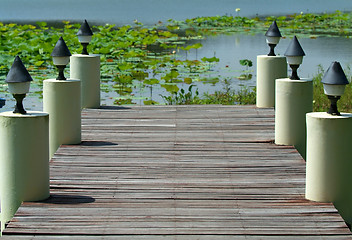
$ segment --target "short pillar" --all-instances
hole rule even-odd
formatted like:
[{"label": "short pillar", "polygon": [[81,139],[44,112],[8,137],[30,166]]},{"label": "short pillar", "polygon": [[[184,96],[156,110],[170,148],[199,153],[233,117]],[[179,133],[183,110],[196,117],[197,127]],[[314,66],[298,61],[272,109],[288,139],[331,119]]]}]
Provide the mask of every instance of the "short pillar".
[{"label": "short pillar", "polygon": [[43,111],[49,113],[49,118],[50,122],[49,127],[49,154],[50,158],[53,156],[61,144],[77,144],[81,143],[81,81],[72,79],[62,80],[49,79],[43,81]]},{"label": "short pillar", "polygon": [[257,58],[257,77],[256,100],[256,106],[259,108],[269,108],[275,106],[275,80],[281,78],[287,77],[287,66],[286,57],[280,56],[276,56],[259,55]]},{"label": "short pillar", "polygon": [[20,205],[22,201],[39,201],[48,198],[50,194],[49,189],[49,114],[41,112],[34,112],[28,111],[27,114],[15,114],[11,112],[6,112],[0,113],[0,189],[1,211],[1,219],[2,225],[11,220]]},{"label": "short pillar", "polygon": [[77,54],[70,57],[70,79],[81,79],[81,108],[100,108],[100,55],[87,55]]},{"label": "short pillar", "polygon": [[294,145],[304,159],[306,159],[306,114],[313,111],[313,83],[311,79],[292,80],[288,78],[276,79],[275,116],[275,144],[284,145]]},{"label": "short pillar", "polygon": [[313,201],[324,202],[336,202],[342,198],[349,199],[348,209],[351,202],[349,195],[351,195],[352,191],[350,186],[352,165],[352,114],[341,113],[341,116],[335,116],[322,112],[314,112],[306,114],[307,128],[307,144],[306,179],[306,198]]}]

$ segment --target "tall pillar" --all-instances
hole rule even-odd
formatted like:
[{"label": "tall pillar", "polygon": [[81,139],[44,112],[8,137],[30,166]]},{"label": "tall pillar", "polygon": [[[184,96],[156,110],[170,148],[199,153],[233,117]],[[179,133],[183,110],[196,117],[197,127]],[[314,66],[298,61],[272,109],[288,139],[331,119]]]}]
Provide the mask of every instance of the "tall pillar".
[{"label": "tall pillar", "polygon": [[81,79],[81,108],[100,108],[100,55],[89,55],[78,54],[70,56],[70,79]]},{"label": "tall pillar", "polygon": [[43,81],[43,111],[49,113],[50,124],[49,125],[49,134],[50,158],[52,157],[61,144],[77,144],[81,143],[81,81],[72,79],[62,80],[49,79]]},{"label": "tall pillar", "polygon": [[292,80],[288,78],[278,79],[276,81],[275,115],[275,143],[282,145],[294,145],[304,159],[306,159],[306,114],[313,111],[313,83],[311,79]]},{"label": "tall pillar", "polygon": [[20,205],[24,201],[39,201],[48,198],[50,194],[49,189],[49,114],[41,112],[32,112],[30,111],[25,114],[15,114],[11,112],[6,112],[0,113],[0,182],[1,218],[2,225],[11,220]]},{"label": "tall pillar", "polygon": [[256,106],[259,108],[267,108],[274,107],[275,103],[275,83],[276,79],[283,78],[287,78],[287,65],[286,58],[282,56],[276,56],[258,55],[257,58],[257,71]]}]

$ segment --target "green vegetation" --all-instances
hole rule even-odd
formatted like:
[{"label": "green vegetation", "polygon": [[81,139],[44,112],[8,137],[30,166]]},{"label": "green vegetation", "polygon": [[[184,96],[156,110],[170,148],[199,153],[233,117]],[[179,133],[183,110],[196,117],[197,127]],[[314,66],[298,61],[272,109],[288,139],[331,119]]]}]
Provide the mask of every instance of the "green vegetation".
[{"label": "green vegetation", "polygon": [[[235,70],[240,71],[240,75],[226,78],[214,70],[221,59],[215,56],[198,56],[198,50],[203,46],[199,41],[208,35],[234,33],[238,32],[252,34],[266,31],[272,21],[276,20],[283,35],[289,36],[294,34],[313,38],[317,35],[352,37],[352,14],[338,11],[331,14],[298,14],[289,16],[258,18],[249,18],[237,16],[225,16],[201,17],[179,21],[169,20],[166,24],[160,23],[154,26],[148,27],[136,21],[133,26],[128,25],[120,27],[114,25],[92,26],[94,34],[92,42],[88,47],[89,53],[101,54],[101,89],[108,94],[114,104],[134,104],[137,100],[147,104],[164,104],[154,100],[155,92],[161,93],[162,100],[167,104],[255,104],[255,89],[245,88],[236,91],[230,88],[231,82],[242,80],[247,80],[253,77],[252,63],[251,59],[240,59],[239,63],[245,68]],[[39,22],[35,25],[4,24],[0,22],[0,80],[4,80],[15,56],[19,55],[34,79],[32,86],[32,94],[41,97],[42,91],[42,80],[56,77],[56,70],[52,63],[51,52],[60,36],[62,35],[72,53],[78,53],[82,51],[76,35],[80,24],[75,24],[65,21],[61,28],[49,26],[44,22]],[[315,110],[319,109],[325,110],[327,99],[319,92],[323,89],[317,79],[315,85],[314,103]],[[200,95],[196,86],[200,83],[213,85],[222,83],[226,86],[221,90]],[[349,93],[339,103],[343,111],[348,111],[351,107]],[[6,94],[6,85],[1,83],[0,92]],[[197,59],[189,59],[188,52],[194,52]],[[316,79],[322,74],[323,70],[319,69]],[[180,56],[180,51],[185,51],[185,58]],[[345,93],[352,92],[352,87],[348,87]]]},{"label": "green vegetation", "polygon": [[315,37],[315,35],[334,36],[352,36],[352,14],[339,11],[336,12],[323,14],[303,13],[284,16],[270,16],[263,19],[258,17],[253,18],[249,18],[237,16],[222,16],[200,17],[188,19],[184,22],[172,21],[173,25],[179,26],[179,28],[192,28],[193,31],[198,33],[200,32],[209,34],[230,33],[241,32],[256,33],[266,31],[274,19],[276,20],[279,27],[284,36],[289,36],[296,35],[302,37]]},{"label": "green vegetation", "polygon": [[213,104],[232,105],[237,104],[241,105],[254,104],[256,103],[256,94],[255,89],[251,90],[245,87],[244,87],[238,91],[233,90],[227,91],[217,91],[216,90],[214,94],[205,94],[205,96],[202,102],[202,104]]},{"label": "green vegetation", "polygon": [[213,94],[205,93],[202,98],[200,98],[198,90],[193,91],[194,85],[190,85],[187,92],[183,89],[169,96],[162,96],[166,104],[171,105],[176,104],[176,105],[199,104],[214,104],[231,105],[240,104],[238,105],[252,104],[256,104],[256,95],[255,88],[251,90],[247,87],[243,87],[238,91],[233,90],[229,87],[229,83],[226,78],[224,81],[225,86],[222,90],[213,92]]}]

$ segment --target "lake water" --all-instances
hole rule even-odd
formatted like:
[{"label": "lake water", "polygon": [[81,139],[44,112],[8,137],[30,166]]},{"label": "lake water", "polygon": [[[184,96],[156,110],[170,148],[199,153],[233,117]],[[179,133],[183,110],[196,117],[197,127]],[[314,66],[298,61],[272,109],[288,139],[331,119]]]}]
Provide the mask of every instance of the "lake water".
[{"label": "lake water", "polygon": [[145,24],[154,24],[160,21],[165,21],[170,18],[178,20],[200,16],[209,16],[229,14],[237,14],[234,9],[241,8],[240,15],[249,17],[257,15],[263,16],[268,15],[277,15],[298,13],[302,12],[309,13],[332,12],[336,10],[347,11],[352,11],[352,0],[297,0],[293,1],[281,0],[59,0],[1,0],[0,15],[0,21],[44,21],[71,20],[80,22],[84,19],[101,24],[108,23],[119,24],[130,24],[136,19]]},{"label": "lake water", "polygon": [[[211,57],[215,56],[221,59],[214,69],[213,76],[216,77],[220,72],[223,79],[226,77],[231,78],[231,89],[238,89],[242,86],[256,87],[256,59],[258,55],[266,55],[269,51],[269,47],[267,46],[264,34],[249,35],[247,34],[235,34],[233,35],[222,35],[208,38],[198,41],[203,44],[203,47],[197,50],[194,49],[187,53],[187,59],[199,59],[203,57]],[[299,39],[300,43],[306,54],[298,70],[298,75],[302,78],[312,78],[318,71],[318,67],[320,64],[325,71],[330,65],[332,61],[339,61],[345,70],[352,66],[352,39],[343,37],[319,37],[315,39],[307,38]],[[248,80],[240,80],[236,79],[245,68],[238,63],[242,59],[248,59],[253,62],[253,66],[249,69],[253,75],[252,79]],[[224,84],[219,83],[214,86],[200,82],[195,84],[201,93],[206,92],[213,92],[224,88]],[[291,38],[281,39],[274,52],[278,55],[284,55]],[[154,101],[163,102],[159,95],[154,93]],[[181,59],[186,59],[186,52],[179,53]],[[287,72],[290,74],[290,67]],[[163,95],[168,95],[165,91]],[[136,103],[142,103],[142,100]]]},{"label": "lake water", "polygon": [[[83,18],[94,24],[110,23],[119,25],[131,24],[135,18],[142,23],[152,25],[160,21],[165,21],[170,18],[178,20],[200,16],[207,16],[229,14],[236,15],[235,9],[240,8],[240,16],[270,15],[280,15],[304,12],[332,12],[336,10],[347,11],[352,11],[352,0],[337,0],[333,1],[319,0],[312,1],[302,0],[291,1],[281,0],[187,0],[103,0],[63,0],[59,1],[49,0],[1,0],[0,21],[9,22],[25,22],[48,21],[52,22],[66,20],[81,22]],[[225,76],[233,77],[240,74],[236,70],[244,69],[239,63],[239,59],[251,59],[254,65],[252,68],[254,77],[250,80],[236,80],[231,83],[233,88],[243,85],[256,86],[256,55],[268,54],[268,47],[265,42],[264,33],[255,35],[239,34],[210,37],[199,41],[204,45],[200,50],[189,52],[187,58],[191,59],[218,56],[220,61],[215,70],[214,75],[219,71]],[[343,67],[352,66],[352,39],[340,37],[332,38],[322,37],[315,39],[304,38],[299,40],[306,54],[303,63],[298,71],[300,77],[310,77],[317,72],[317,66],[321,64],[325,70],[332,61],[340,61]],[[42,110],[42,103],[37,97],[30,96],[25,100],[26,109],[31,110]],[[276,49],[276,53],[283,55],[291,39],[282,39]],[[200,92],[214,91],[222,88],[221,85],[213,86],[197,83]],[[14,104],[13,99],[7,97],[7,104],[0,111],[11,110]],[[109,95],[103,94],[102,104],[112,105]],[[179,52],[180,58],[185,57],[185,53]],[[163,102],[160,98],[155,101]]]}]

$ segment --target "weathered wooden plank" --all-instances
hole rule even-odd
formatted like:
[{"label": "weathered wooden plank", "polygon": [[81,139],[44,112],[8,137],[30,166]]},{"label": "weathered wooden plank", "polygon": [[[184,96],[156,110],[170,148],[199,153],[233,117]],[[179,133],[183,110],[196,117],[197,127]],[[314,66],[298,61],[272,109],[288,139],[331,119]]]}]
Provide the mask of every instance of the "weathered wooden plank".
[{"label": "weathered wooden plank", "polygon": [[101,109],[88,109],[82,112],[82,145],[62,145],[50,162],[52,198],[41,202],[29,202],[22,204],[15,217],[4,232],[4,239],[166,239],[181,239],[303,239],[351,239],[351,233],[332,204],[310,202],[304,199],[305,163],[293,146],[278,146],[272,143],[274,136],[274,109],[258,109],[253,106],[217,106],[155,106],[105,107]]},{"label": "weathered wooden plank", "polygon": [[[279,235],[284,238],[287,235],[298,235],[303,236],[307,235],[311,236],[338,235],[344,227],[336,228],[329,228],[315,229],[312,234],[312,228],[301,229],[297,228],[286,229],[284,228],[272,228],[268,227],[250,228],[242,229],[244,228],[237,229],[230,227],[217,228],[215,227],[202,226],[186,228],[179,228],[174,226],[166,227],[152,227],[148,226],[144,227],[124,227],[120,228],[115,226],[111,227],[97,226],[96,225],[90,226],[84,225],[83,229],[76,226],[64,226],[65,233],[69,235],[97,235],[98,232],[108,232],[111,235],[140,235],[147,234],[151,235],[155,234],[164,235],[212,235],[216,232],[222,232],[222,235],[251,235],[258,231],[262,235]],[[37,234],[40,230],[40,234],[54,234],[58,235],[62,234],[63,228],[58,226],[58,223],[56,226],[31,231],[23,228],[11,230],[16,234],[25,234],[23,233]],[[102,233],[98,234],[101,235],[105,235]]]},{"label": "weathered wooden plank", "polygon": [[[132,240],[130,239],[139,240],[144,240],[148,239],[159,240],[243,240],[247,239],[258,240],[272,240],[278,239],[282,240],[282,236],[267,236],[259,235],[255,236],[241,235],[228,235],[224,236],[220,235],[171,235],[128,235],[109,235],[102,238],[108,240],[112,239],[121,240]],[[45,236],[37,235],[32,235],[24,236],[18,235],[14,237],[8,236],[5,238],[11,240],[23,239],[44,240],[58,239],[81,240],[94,240],[99,238],[96,236],[77,236],[75,235],[61,236],[43,235]],[[334,240],[338,239],[341,240],[345,240],[350,239],[350,236],[332,235],[327,235],[323,237],[323,239]],[[285,236],[285,240],[298,240],[302,239],[302,236],[290,235],[292,236]],[[304,236],[304,239],[311,240],[316,240],[317,236]],[[321,237],[317,237],[320,239],[322,239]]]}]

